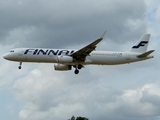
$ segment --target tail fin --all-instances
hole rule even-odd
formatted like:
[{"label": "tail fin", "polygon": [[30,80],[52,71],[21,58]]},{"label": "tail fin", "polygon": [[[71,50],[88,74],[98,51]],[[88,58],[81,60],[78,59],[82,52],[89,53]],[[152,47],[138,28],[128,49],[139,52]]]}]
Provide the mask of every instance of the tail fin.
[{"label": "tail fin", "polygon": [[132,48],[130,51],[131,52],[144,53],[148,50],[147,49],[150,37],[150,34],[144,34],[136,43]]}]

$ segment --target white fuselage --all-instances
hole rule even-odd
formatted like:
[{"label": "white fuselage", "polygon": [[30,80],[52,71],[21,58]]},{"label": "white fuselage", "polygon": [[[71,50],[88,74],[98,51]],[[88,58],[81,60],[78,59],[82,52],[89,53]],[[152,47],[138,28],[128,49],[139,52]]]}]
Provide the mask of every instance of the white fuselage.
[{"label": "white fuselage", "polygon": [[56,49],[36,48],[20,48],[14,49],[4,55],[3,58],[11,61],[15,61],[20,63],[18,69],[21,69],[22,62],[29,62],[48,63],[57,63],[54,66],[55,70],[65,71],[67,70],[71,70],[73,66],[75,69],[74,74],[78,74],[80,69],[84,67],[84,65],[90,65],[88,64],[97,65],[114,65],[123,64],[140,61],[152,58],[154,57],[150,54],[155,51],[153,50],[147,51],[147,49],[150,37],[150,34],[144,34],[132,47],[129,51],[125,52],[104,51],[94,51],[96,47],[96,46],[103,38],[106,31],[102,34],[102,36],[86,46],[78,50],[60,49]]},{"label": "white fuselage", "polygon": [[76,52],[76,50],[60,49],[52,49],[34,48],[16,48],[18,49],[14,49],[4,55],[4,58],[8,60],[20,62],[33,62],[52,63],[56,63],[63,64],[76,65],[77,63],[80,64],[85,65],[89,64],[102,65],[111,65],[124,64],[139,61],[151,58],[153,58],[154,57],[150,55],[146,57],[141,58],[137,57],[139,54],[140,53],[128,52],[122,52],[104,51],[95,51],[91,52],[88,56],[87,55],[85,61],[83,62],[74,61],[72,57],[70,57],[71,54],[75,52]]}]

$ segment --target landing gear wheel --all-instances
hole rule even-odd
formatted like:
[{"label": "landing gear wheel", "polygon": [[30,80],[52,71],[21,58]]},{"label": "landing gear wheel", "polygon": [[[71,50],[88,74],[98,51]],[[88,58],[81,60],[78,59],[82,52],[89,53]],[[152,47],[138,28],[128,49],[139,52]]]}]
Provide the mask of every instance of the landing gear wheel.
[{"label": "landing gear wheel", "polygon": [[18,69],[21,69],[21,66],[19,66]]},{"label": "landing gear wheel", "polygon": [[80,69],[82,68],[82,65],[80,64],[78,64],[77,68]]},{"label": "landing gear wheel", "polygon": [[73,72],[76,74],[80,73],[79,72],[79,70],[77,69]]},{"label": "landing gear wheel", "polygon": [[19,69],[23,68],[21,67],[22,63],[23,62],[20,62],[20,64],[18,68]]}]

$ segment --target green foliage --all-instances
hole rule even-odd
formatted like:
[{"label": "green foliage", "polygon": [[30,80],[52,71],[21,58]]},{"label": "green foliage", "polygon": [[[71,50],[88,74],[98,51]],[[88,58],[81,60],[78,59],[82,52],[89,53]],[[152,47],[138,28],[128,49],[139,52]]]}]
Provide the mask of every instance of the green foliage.
[{"label": "green foliage", "polygon": [[76,120],[90,120],[88,118],[82,117],[77,117]]},{"label": "green foliage", "polygon": [[71,119],[67,119],[69,120],[90,120],[88,118],[82,117],[78,117],[75,119],[74,115],[73,117],[72,115]]},{"label": "green foliage", "polygon": [[72,116],[71,120],[75,120],[75,118],[76,117]]}]

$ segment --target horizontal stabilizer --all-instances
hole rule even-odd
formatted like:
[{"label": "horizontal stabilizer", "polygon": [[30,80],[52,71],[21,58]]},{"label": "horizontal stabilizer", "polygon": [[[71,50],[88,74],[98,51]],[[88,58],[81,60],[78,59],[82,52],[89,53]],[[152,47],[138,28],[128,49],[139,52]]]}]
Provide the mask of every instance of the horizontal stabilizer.
[{"label": "horizontal stabilizer", "polygon": [[151,54],[151,53],[155,51],[156,50],[151,50],[149,51],[144,53],[137,56],[137,57],[141,58],[146,57]]}]

